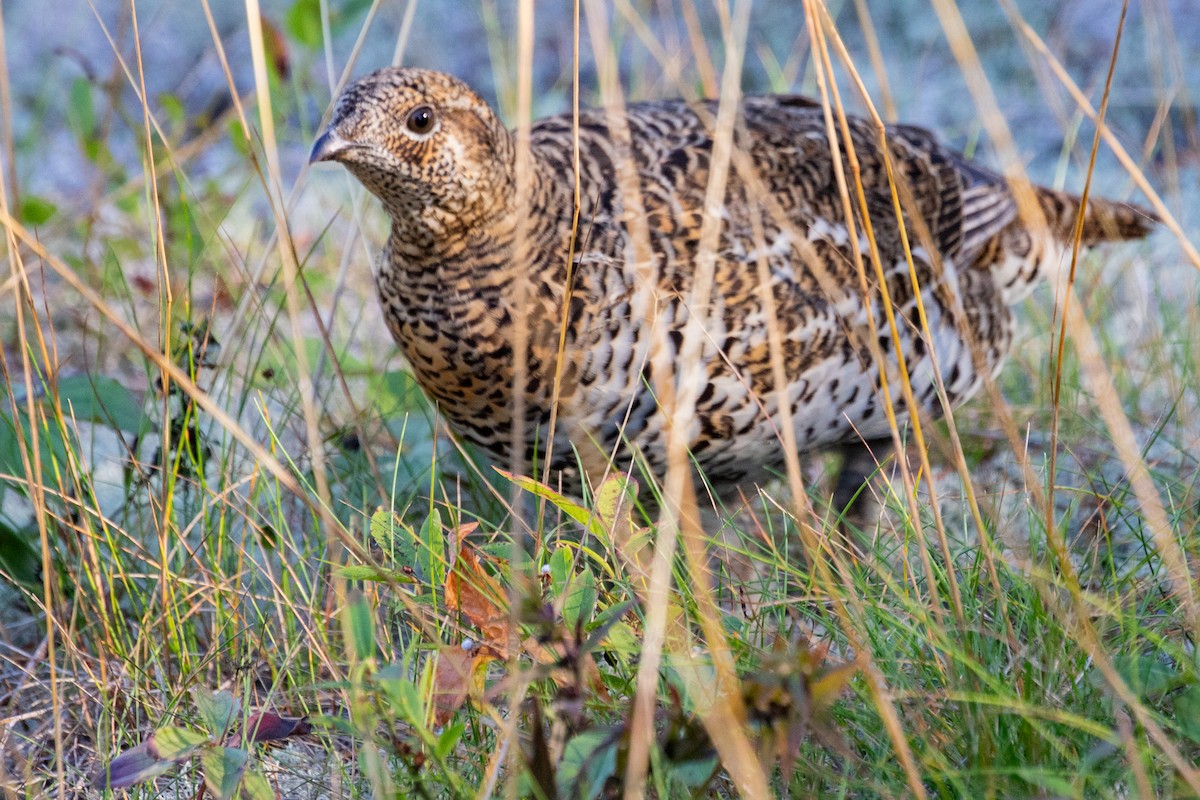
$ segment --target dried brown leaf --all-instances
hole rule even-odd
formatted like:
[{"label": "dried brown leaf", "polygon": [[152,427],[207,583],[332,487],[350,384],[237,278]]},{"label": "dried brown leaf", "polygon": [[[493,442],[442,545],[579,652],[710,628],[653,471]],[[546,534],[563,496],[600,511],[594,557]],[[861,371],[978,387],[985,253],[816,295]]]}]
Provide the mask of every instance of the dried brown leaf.
[{"label": "dried brown leaf", "polygon": [[443,645],[438,650],[438,658],[434,673],[434,724],[445,725],[462,706],[471,692],[474,683],[482,684],[487,664],[496,657],[495,652],[485,647],[466,648],[460,645]]},{"label": "dried brown leaf", "polygon": [[513,636],[511,619],[507,609],[506,594],[498,581],[484,570],[475,548],[466,542],[462,542],[460,551],[453,567],[447,575],[445,583],[445,601],[448,607],[462,613],[482,635],[484,643],[495,649],[501,658],[507,658]]}]

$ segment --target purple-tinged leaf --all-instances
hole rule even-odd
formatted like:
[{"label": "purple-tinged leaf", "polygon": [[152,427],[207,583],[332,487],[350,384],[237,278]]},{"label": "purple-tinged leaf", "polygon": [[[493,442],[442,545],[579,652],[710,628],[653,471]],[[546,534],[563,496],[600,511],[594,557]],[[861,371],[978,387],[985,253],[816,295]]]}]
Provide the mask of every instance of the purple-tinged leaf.
[{"label": "purple-tinged leaf", "polygon": [[235,737],[233,743],[239,745],[246,741],[253,742],[275,741],[293,736],[301,736],[310,733],[312,728],[307,716],[296,718],[285,717],[270,711],[263,711],[250,715],[247,719],[242,733]]},{"label": "purple-tinged leaf", "polygon": [[102,789],[107,788],[114,789],[127,788],[150,779],[166,772],[177,763],[186,759],[209,742],[208,737],[201,733],[187,729],[168,726],[158,730],[142,743],[120,754],[105,768],[98,771],[93,779],[93,786]]},{"label": "purple-tinged leaf", "polygon": [[121,789],[128,788],[164,773],[173,767],[175,762],[161,758],[151,748],[150,741],[146,741],[120,754],[106,767],[98,771],[93,778],[92,784],[95,789]]}]

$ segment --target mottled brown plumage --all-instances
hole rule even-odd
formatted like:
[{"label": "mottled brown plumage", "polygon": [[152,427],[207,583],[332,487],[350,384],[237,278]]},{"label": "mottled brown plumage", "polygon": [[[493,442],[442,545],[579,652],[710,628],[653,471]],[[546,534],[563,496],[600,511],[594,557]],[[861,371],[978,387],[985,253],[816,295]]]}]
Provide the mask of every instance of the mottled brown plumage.
[{"label": "mottled brown plumage", "polygon": [[[528,324],[526,459],[544,458],[560,335],[565,310],[565,349],[551,467],[569,485],[610,463],[627,469],[636,455],[657,475],[664,471],[667,423],[652,394],[656,378],[650,366],[651,323],[665,327],[667,345],[678,353],[692,285],[713,145],[716,104],[670,101],[632,104],[622,116],[631,138],[623,153],[603,111],[582,111],[579,120],[581,205],[577,232],[573,236],[572,118],[563,114],[533,123],[530,204],[517,208],[516,140],[484,102],[454,77],[418,69],[383,69],[346,88],[311,158],[340,161],[381,201],[392,220],[392,233],[377,269],[377,287],[388,325],[421,383],[459,434],[509,465],[514,403],[514,331],[520,318]],[[735,157],[729,174],[702,358],[707,381],[700,391],[690,445],[696,463],[719,494],[730,496],[783,466],[765,303],[757,275],[765,258],[775,314],[781,326],[788,401],[801,451],[835,447],[889,436],[877,365],[868,346],[868,307],[872,308],[885,361],[904,353],[916,398],[925,413],[940,415],[931,352],[935,353],[951,404],[961,403],[979,389],[983,370],[995,373],[1012,344],[1013,320],[1009,307],[1067,260],[1079,199],[1045,189],[1034,190],[1046,226],[1023,220],[1006,181],[939,145],[927,131],[904,126],[888,128],[888,145],[910,209],[919,210],[920,222],[905,218],[932,339],[920,333],[914,294],[875,128],[854,118],[850,126],[879,259],[901,328],[899,343],[888,332],[860,213],[854,225],[866,266],[869,303],[861,290],[821,106],[798,96],[746,97],[736,123]],[[1095,200],[1084,215],[1084,243],[1145,236],[1153,217],[1132,205]],[[618,183],[618,171],[631,163],[652,263],[636,264],[629,199]],[[515,253],[519,224],[527,229],[527,257]],[[901,421],[907,416],[896,379],[889,382]],[[975,357],[963,331],[979,343]]]}]

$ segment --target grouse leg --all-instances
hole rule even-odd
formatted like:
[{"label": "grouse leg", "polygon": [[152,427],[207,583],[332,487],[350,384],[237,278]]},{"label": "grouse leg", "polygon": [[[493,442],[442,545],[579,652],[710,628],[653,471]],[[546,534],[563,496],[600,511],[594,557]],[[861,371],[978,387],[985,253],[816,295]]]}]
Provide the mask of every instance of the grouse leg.
[{"label": "grouse leg", "polygon": [[837,478],[832,499],[833,511],[839,515],[839,529],[856,550],[862,550],[864,532],[874,528],[878,520],[880,510],[869,485],[870,478],[880,470],[880,466],[894,450],[891,437],[851,443],[841,446],[843,460]]}]

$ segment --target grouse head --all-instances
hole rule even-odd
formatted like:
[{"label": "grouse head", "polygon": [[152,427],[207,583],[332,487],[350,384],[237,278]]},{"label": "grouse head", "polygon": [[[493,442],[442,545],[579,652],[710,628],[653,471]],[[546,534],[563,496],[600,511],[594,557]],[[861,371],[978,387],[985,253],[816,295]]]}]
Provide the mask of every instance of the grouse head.
[{"label": "grouse head", "polygon": [[337,100],[330,124],[314,145],[309,162],[334,161],[342,163],[383,203],[396,224],[435,217],[440,225],[471,225],[503,206],[512,188],[513,139],[488,105],[460,80],[438,72],[408,68],[384,68],[349,85]]}]

